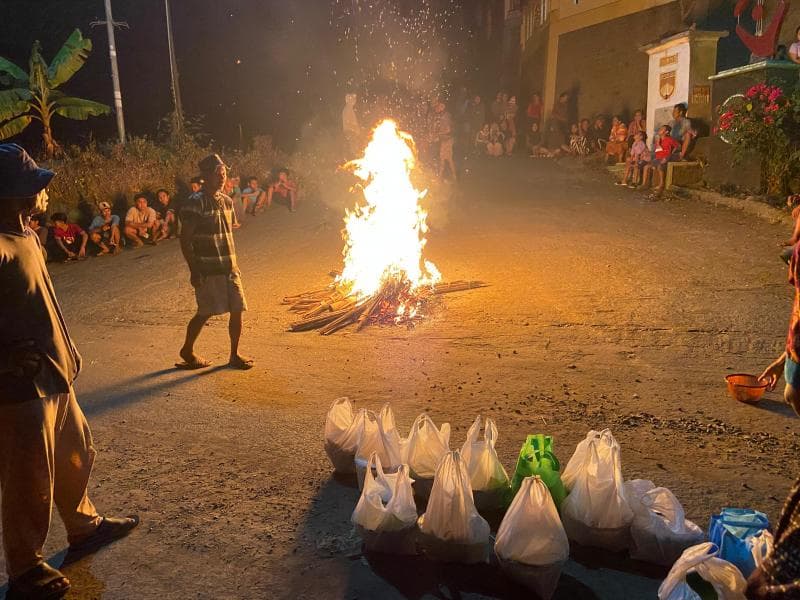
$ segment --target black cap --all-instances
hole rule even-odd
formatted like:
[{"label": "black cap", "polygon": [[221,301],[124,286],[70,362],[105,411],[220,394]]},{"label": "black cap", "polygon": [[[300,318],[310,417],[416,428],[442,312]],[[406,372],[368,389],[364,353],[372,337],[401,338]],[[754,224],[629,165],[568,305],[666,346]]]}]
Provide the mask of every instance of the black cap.
[{"label": "black cap", "polygon": [[198,164],[201,173],[210,173],[215,171],[219,165],[223,166],[228,167],[221,158],[218,154],[211,154],[200,161]]},{"label": "black cap", "polygon": [[23,198],[35,196],[47,186],[55,175],[52,171],[40,168],[21,146],[13,144],[0,144],[0,198]]}]

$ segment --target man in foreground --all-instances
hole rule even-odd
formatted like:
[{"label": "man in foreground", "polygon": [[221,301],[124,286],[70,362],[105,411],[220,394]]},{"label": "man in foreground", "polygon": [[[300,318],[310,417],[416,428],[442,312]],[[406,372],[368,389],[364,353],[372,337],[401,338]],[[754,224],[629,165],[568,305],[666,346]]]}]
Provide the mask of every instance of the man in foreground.
[{"label": "man in foreground", "polygon": [[79,557],[128,534],[138,523],[138,517],[120,518],[100,517],[87,494],[87,485],[96,453],[88,425],[76,399],[72,385],[81,368],[81,359],[70,337],[42,256],[39,239],[24,223],[31,213],[45,213],[47,206],[46,188],[55,173],[41,168],[17,144],[2,144],[0,149],[0,331],[0,481],[3,539],[9,582],[6,600],[62,598],[70,586],[69,579],[43,561],[42,550],[49,528],[53,502],[57,507],[67,531],[70,557]]},{"label": "man in foreground", "polygon": [[247,308],[238,267],[232,233],[233,227],[233,207],[231,199],[222,192],[227,178],[227,168],[218,155],[214,154],[203,159],[199,164],[203,182],[201,190],[193,194],[182,204],[180,214],[182,223],[181,248],[190,271],[190,281],[195,290],[197,313],[188,323],[184,347],[179,351],[183,362],[176,363],[176,368],[193,370],[207,367],[212,364],[194,353],[194,345],[204,325],[211,316],[229,313],[230,358],[229,367],[245,370],[252,368],[253,361],[240,355],[238,349],[242,326],[242,312]]}]

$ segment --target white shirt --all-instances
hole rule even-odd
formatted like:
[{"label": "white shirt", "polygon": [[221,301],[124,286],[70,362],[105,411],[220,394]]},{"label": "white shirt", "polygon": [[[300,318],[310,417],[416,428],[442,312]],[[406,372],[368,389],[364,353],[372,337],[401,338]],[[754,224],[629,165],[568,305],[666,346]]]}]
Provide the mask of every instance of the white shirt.
[{"label": "white shirt", "polygon": [[796,57],[800,56],[800,42],[795,42],[790,45],[789,50],[789,54],[794,56]]},{"label": "white shirt", "polygon": [[156,221],[157,217],[154,208],[147,206],[144,212],[140,212],[136,206],[132,206],[128,211],[125,218],[126,222],[130,222],[136,224],[151,224]]}]

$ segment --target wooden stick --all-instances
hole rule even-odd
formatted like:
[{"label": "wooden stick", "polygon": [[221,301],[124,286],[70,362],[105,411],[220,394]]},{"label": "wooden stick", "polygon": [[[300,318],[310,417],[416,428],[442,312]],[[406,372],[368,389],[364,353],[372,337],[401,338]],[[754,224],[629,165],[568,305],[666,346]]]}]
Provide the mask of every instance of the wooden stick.
[{"label": "wooden stick", "polygon": [[344,312],[346,313],[334,321],[328,324],[320,330],[320,335],[329,335],[353,322],[365,308],[365,303],[362,302],[351,310]]},{"label": "wooden stick", "polygon": [[336,313],[332,312],[319,316],[315,318],[298,321],[291,323],[289,327],[290,331],[306,331],[316,329],[348,313],[348,310],[344,310]]},{"label": "wooden stick", "polygon": [[370,317],[380,305],[383,299],[383,292],[380,292],[370,300],[365,309],[358,319],[356,331],[361,331],[368,323]]}]

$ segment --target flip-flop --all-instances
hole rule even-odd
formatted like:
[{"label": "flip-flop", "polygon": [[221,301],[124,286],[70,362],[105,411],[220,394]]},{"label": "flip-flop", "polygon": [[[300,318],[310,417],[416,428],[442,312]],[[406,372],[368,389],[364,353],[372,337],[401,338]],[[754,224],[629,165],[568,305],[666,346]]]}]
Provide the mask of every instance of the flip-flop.
[{"label": "flip-flop", "polygon": [[254,361],[251,359],[243,359],[238,357],[229,361],[228,366],[235,369],[244,370],[248,370],[254,367]]},{"label": "flip-flop", "polygon": [[6,600],[61,600],[70,589],[70,582],[61,572],[51,567],[46,563],[42,563],[10,582],[5,596]]},{"label": "flip-flop", "polygon": [[131,515],[125,518],[104,517],[99,525],[94,532],[78,542],[70,544],[67,554],[65,558],[65,563],[71,562],[89,554],[95,552],[104,546],[109,544],[128,535],[133,529],[139,525],[140,520],[137,515]]},{"label": "flip-flop", "polygon": [[195,370],[210,367],[213,363],[202,358],[198,358],[191,362],[186,361],[176,362],[175,365],[176,368],[182,370]]}]

